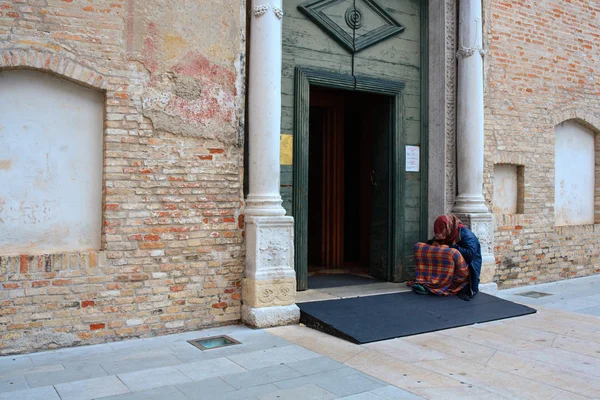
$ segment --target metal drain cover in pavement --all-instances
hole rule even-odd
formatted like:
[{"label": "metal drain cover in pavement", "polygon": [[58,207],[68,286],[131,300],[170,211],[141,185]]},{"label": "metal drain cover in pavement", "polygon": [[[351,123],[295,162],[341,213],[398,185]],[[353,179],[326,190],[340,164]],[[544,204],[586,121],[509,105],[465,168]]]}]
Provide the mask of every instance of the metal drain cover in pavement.
[{"label": "metal drain cover in pavement", "polygon": [[528,291],[530,292],[518,293],[517,295],[526,297],[535,298],[540,298],[548,296],[552,296],[553,294],[546,293],[534,291]]},{"label": "metal drain cover in pavement", "polygon": [[203,351],[218,348],[234,345],[241,344],[241,343],[227,336],[221,335],[223,336],[218,336],[202,338],[188,341],[189,343]]}]

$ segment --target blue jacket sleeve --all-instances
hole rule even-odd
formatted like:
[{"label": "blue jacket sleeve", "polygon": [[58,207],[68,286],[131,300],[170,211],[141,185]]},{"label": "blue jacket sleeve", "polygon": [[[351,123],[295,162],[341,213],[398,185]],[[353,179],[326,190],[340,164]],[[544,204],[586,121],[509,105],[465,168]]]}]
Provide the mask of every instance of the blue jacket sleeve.
[{"label": "blue jacket sleeve", "polygon": [[470,232],[464,232],[459,243],[451,246],[456,249],[460,252],[467,263],[471,264],[475,255],[477,254],[477,242],[475,236]]}]

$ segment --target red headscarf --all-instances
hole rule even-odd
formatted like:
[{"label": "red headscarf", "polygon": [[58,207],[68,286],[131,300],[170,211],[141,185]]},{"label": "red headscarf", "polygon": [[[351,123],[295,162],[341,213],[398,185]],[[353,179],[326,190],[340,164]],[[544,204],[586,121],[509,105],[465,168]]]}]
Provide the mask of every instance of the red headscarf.
[{"label": "red headscarf", "polygon": [[459,235],[459,228],[464,228],[465,226],[455,215],[451,214],[449,215],[444,215],[440,216],[435,220],[434,225],[434,240],[439,241],[445,241],[453,243],[458,239]]}]

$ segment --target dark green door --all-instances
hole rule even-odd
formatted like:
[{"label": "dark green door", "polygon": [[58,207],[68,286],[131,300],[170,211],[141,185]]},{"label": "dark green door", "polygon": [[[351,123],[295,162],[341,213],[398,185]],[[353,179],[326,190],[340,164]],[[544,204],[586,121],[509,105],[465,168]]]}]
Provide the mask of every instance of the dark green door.
[{"label": "dark green door", "polygon": [[370,119],[371,131],[373,136],[372,149],[372,169],[371,174],[372,196],[370,260],[370,275],[381,280],[390,280],[392,218],[392,196],[390,158],[390,151],[392,147],[391,122],[391,113],[392,101],[391,97],[373,96],[371,101],[376,103]]}]

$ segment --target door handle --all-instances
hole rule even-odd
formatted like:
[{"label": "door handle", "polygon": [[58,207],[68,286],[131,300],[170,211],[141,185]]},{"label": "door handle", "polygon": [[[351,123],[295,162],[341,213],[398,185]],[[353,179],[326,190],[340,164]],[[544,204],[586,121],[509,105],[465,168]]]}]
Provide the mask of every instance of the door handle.
[{"label": "door handle", "polygon": [[374,168],[371,172],[371,176],[370,177],[372,186],[377,186],[377,182],[376,180]]}]

